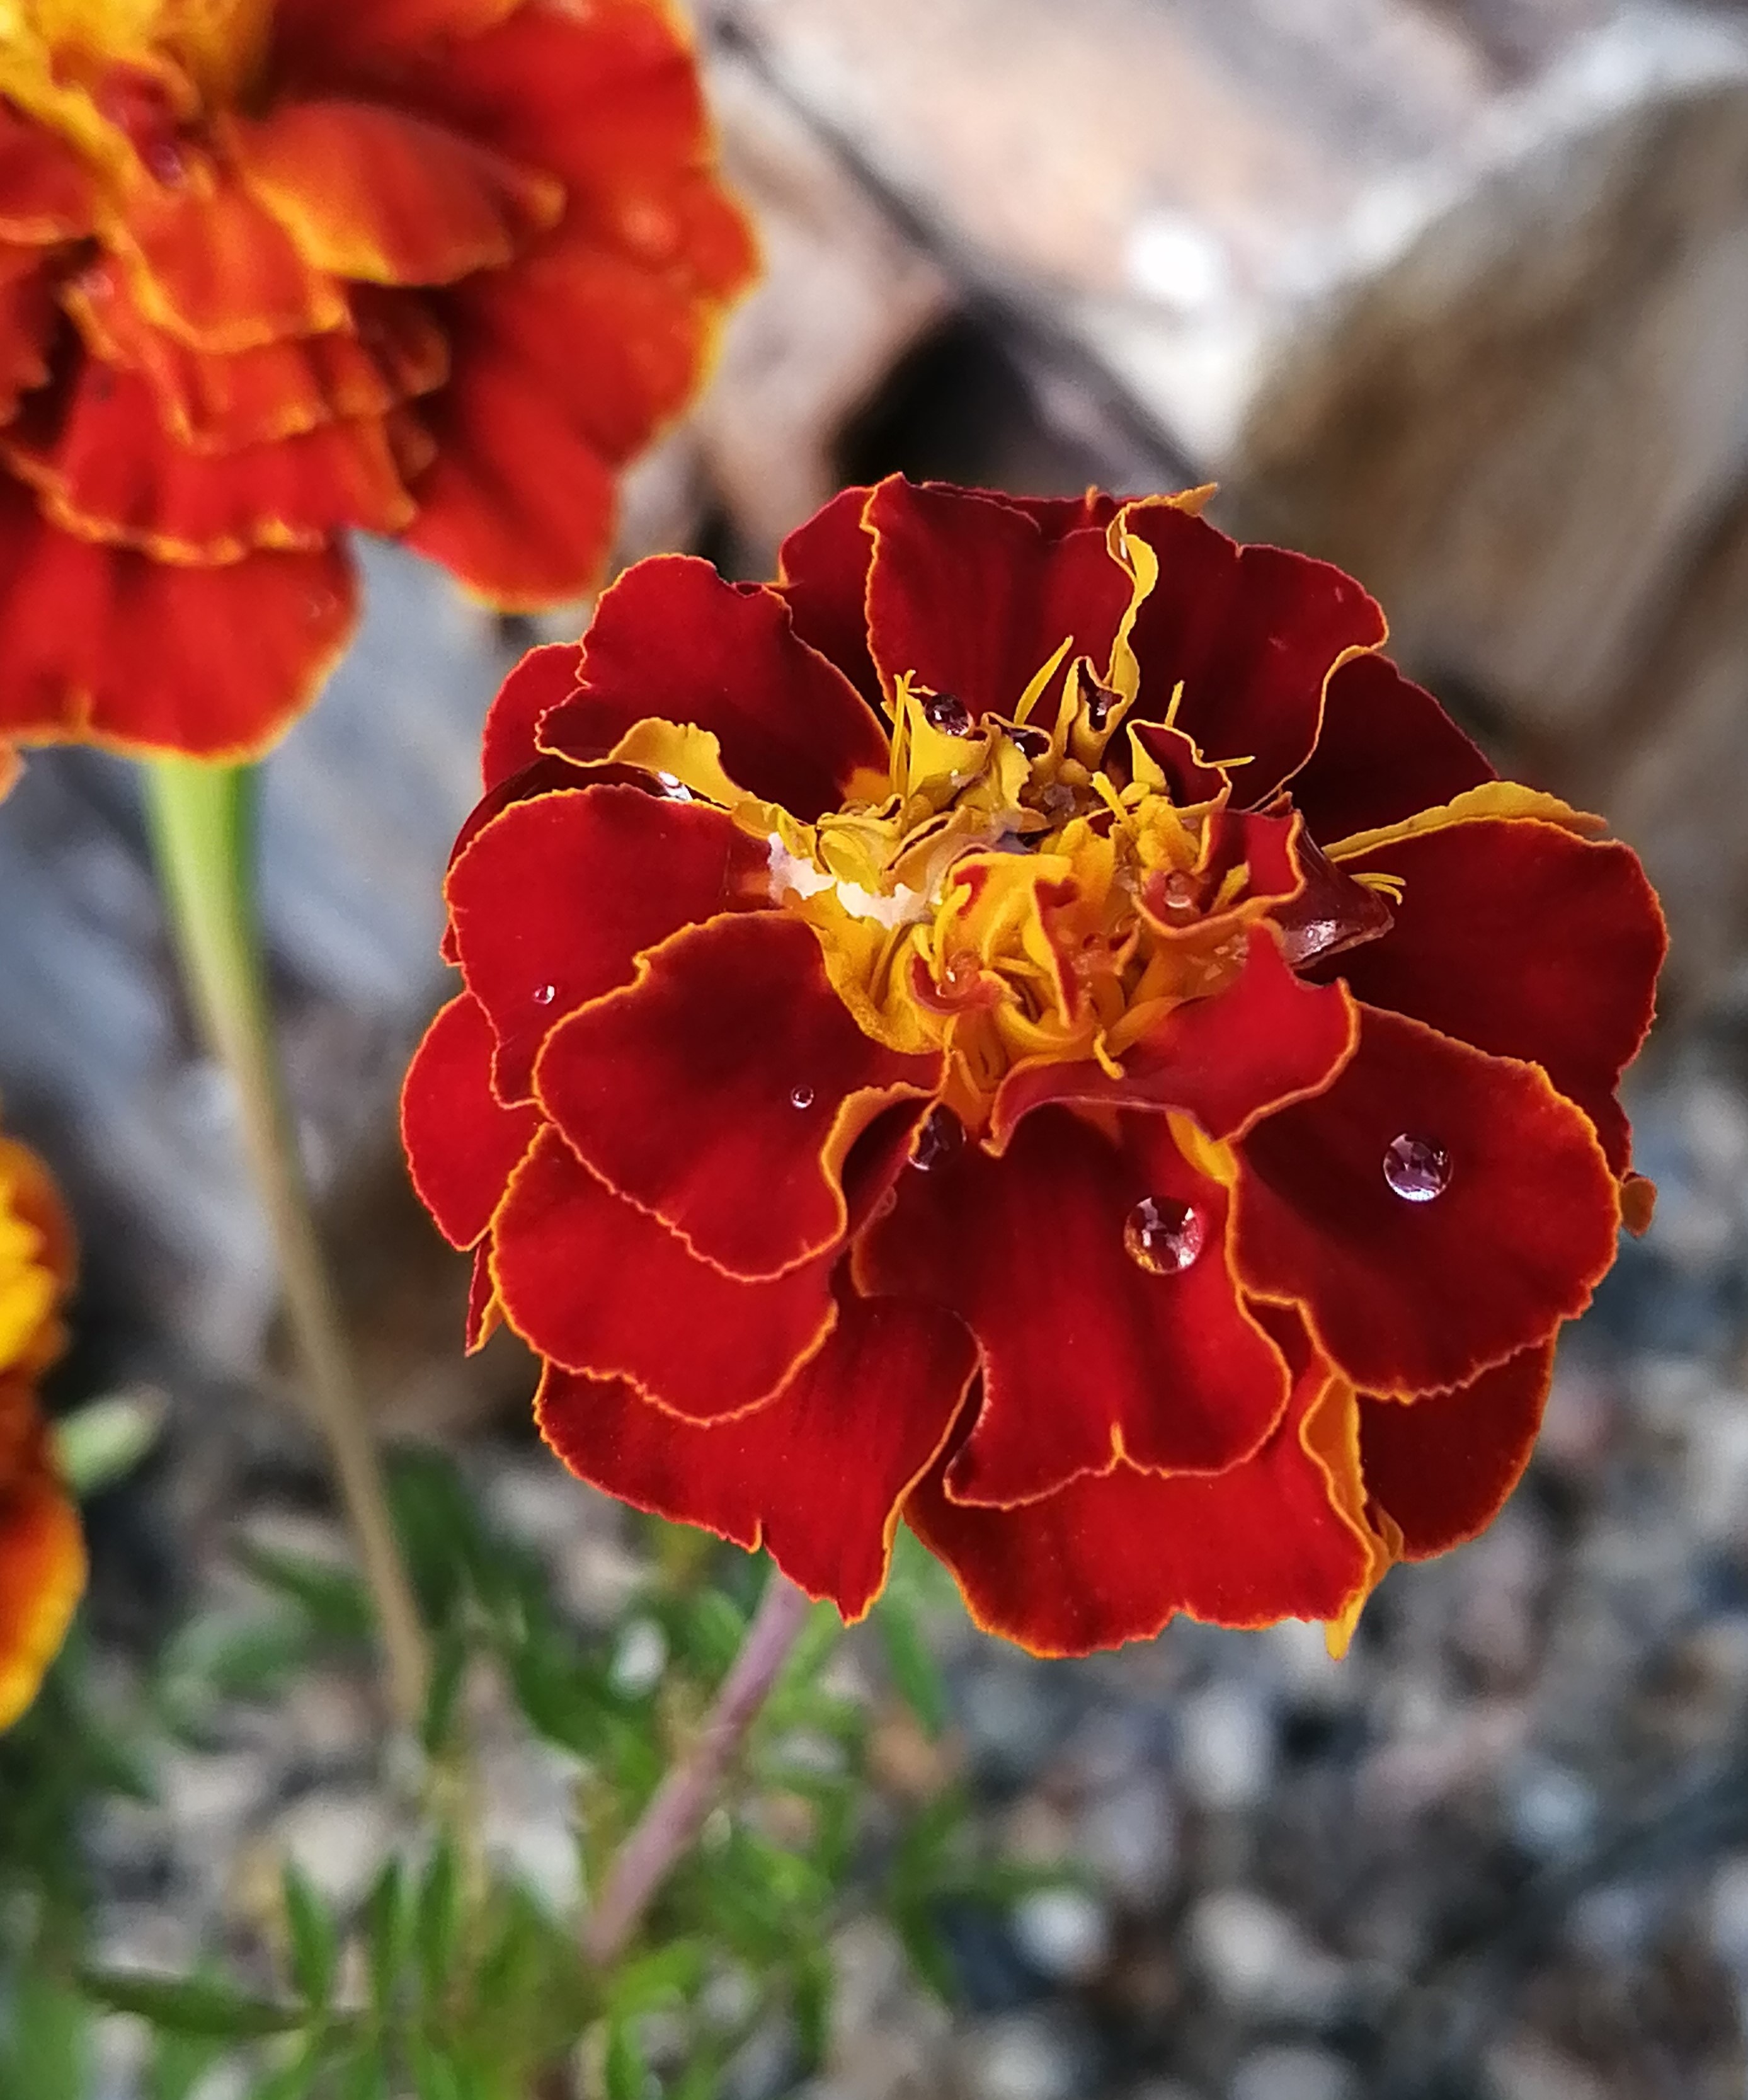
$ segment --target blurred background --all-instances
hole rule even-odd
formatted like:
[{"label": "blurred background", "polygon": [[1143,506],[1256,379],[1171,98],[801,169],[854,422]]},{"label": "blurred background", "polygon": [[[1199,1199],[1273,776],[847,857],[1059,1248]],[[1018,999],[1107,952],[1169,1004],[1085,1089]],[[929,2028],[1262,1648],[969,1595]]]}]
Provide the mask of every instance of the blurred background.
[{"label": "blurred background", "polygon": [[[1447,2094],[1514,2100],[1723,2100],[1748,2080],[1748,7],[1512,0],[711,0],[699,22],[730,171],[761,223],[769,274],[733,322],[710,395],[632,478],[619,557],[689,547],[748,576],[835,487],[896,470],[1038,493],[1220,483],[1215,521],[1338,560],[1385,603],[1398,653],[1508,770],[1605,814],[1662,887],[1675,940],[1657,1036],[1630,1084],[1640,1166],[1662,1185],[1658,1215],[1565,1347],[1546,1433],[1526,1480],[1486,1537],[1441,1563],[1391,1575],[1339,1666],[1310,1627],[1246,1637],[1180,1624],[1156,1643],[1085,1664],[1040,1664],[976,1637],[949,1604],[927,1614],[955,1719],[938,1742],[886,1716],[875,1736],[881,1785],[913,1802],[963,1776],[993,1852],[1075,1873],[1006,1910],[944,1921],[960,2009],[949,2015],[911,1981],[889,1930],[868,1918],[841,1935],[834,2067],[809,2100],[1311,2100]],[[49,1154],[78,1210],[87,1262],[62,1401],[121,1389],[166,1396],[165,1429],[146,1467],[91,1510],[96,1654],[125,1659],[214,1590],[233,1535],[333,1538],[315,1455],[285,1396],[264,1235],[238,1176],[226,1092],[178,1002],[128,769],[77,752],[37,756],[0,815],[0,1073],[11,1123]],[[441,995],[439,873],[475,789],[478,725],[502,669],[531,641],[574,637],[588,612],[494,623],[407,556],[368,549],[369,618],[328,695],[267,766],[263,880],[299,1112],[387,1430],[453,1442],[507,1521],[551,1553],[586,1612],[623,1581],[638,1537],[531,1444],[529,1365],[510,1344],[459,1358],[465,1265],[439,1246],[403,1185],[391,1107],[407,1052]],[[337,1683],[285,1720],[183,1754],[156,1807],[92,1834],[108,1957],[183,1961],[246,1900],[230,1863],[266,1837],[341,1894],[386,1841],[364,1701]],[[499,1774],[503,1842],[547,1868],[567,1846],[562,1773]],[[778,2062],[746,2071],[742,2100],[792,2091]]]}]

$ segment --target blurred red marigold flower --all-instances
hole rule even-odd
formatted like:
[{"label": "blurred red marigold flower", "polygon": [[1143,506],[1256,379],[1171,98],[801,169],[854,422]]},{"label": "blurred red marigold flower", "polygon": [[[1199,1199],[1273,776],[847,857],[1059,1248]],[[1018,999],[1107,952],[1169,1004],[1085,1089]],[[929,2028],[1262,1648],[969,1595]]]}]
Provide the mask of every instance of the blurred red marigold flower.
[{"label": "blurred red marigold flower", "polygon": [[344,536],[352,528],[399,536],[495,606],[522,609],[566,600],[594,584],[609,547],[614,471],[685,403],[700,378],[724,305],[753,266],[747,227],[716,184],[698,85],[684,33],[663,0],[20,0],[0,29],[0,735],[240,759],[267,746],[312,697],[350,634],[357,588]]},{"label": "blurred red marigold flower", "polygon": [[33,1700],[47,1665],[58,1651],[85,1582],[85,1555],[78,1520],[55,1474],[35,1383],[64,1346],[59,1312],[73,1277],[74,1255],[70,1227],[48,1171],[32,1152],[0,1136],[0,1729],[9,1726]]},{"label": "blurred red marigold flower", "polygon": [[1649,1209],[1614,1088],[1649,1026],[1664,929],[1636,856],[1555,798],[1502,780],[1434,703],[1383,657],[1380,609],[1336,569],[1269,546],[1239,547],[1199,518],[1195,498],[1034,502],[897,480],[843,493],[787,541],[775,586],[732,585],[693,558],[644,562],[605,593],[582,651],[539,649],[511,675],[487,728],[486,792],[450,870],[451,951],[466,988],[436,1019],[407,1077],[403,1123],[416,1184],[448,1238],[477,1250],[473,1339],[502,1317],[546,1361],[537,1407],[546,1437],[575,1472],[630,1502],[768,1550],[799,1584],[856,1616],[879,1590],[900,1515],[953,1570],[980,1622],[1041,1652],[1078,1652],[1154,1633],[1176,1612],[1236,1626],[1322,1618],[1337,1642],[1390,1562],[1442,1551],[1487,1523],[1525,1466],[1545,1399],[1553,1343]]}]

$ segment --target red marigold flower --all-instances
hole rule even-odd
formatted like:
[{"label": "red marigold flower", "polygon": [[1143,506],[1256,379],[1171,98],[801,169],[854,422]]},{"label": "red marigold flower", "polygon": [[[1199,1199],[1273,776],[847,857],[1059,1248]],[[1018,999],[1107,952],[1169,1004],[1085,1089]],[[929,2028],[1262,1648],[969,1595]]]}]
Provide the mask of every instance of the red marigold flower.
[{"label": "red marigold flower", "polygon": [[716,184],[696,73],[680,28],[662,0],[18,0],[0,38],[0,735],[236,760],[267,746],[314,694],[351,631],[356,585],[344,536],[352,528],[400,536],[493,605],[522,609],[563,601],[593,585],[607,551],[614,474],[697,386],[725,301],[748,280],[752,259],[746,225]]},{"label": "red marigold flower", "polygon": [[1041,1652],[1078,1652],[1156,1633],[1175,1612],[1237,1626],[1321,1617],[1340,1639],[1385,1568],[1467,1538],[1492,1517],[1526,1463],[1547,1391],[1553,1340],[1612,1262],[1619,1224],[1649,1215],[1614,1088],[1648,1027],[1664,930],[1636,856],[1558,800],[1508,782],[1385,656],[1379,607],[1332,567],[1220,535],[1190,498],[1032,502],[896,480],[843,493],[787,542],[775,586],[734,585],[682,557],[642,562],[605,593],[582,650],[536,650],[509,679],[487,729],[486,792],[448,876],[451,953],[466,987],[435,1021],[407,1080],[403,1121],[415,1181],[446,1235],[476,1252],[473,1339],[501,1317],[546,1361],[537,1406],[545,1436],[576,1472],[630,1502],[768,1550],[797,1583],[854,1617],[878,1594],[900,1515],[954,1572],[979,1621]]},{"label": "red marigold flower", "polygon": [[36,1381],[63,1347],[59,1309],[72,1280],[74,1258],[71,1231],[53,1183],[42,1162],[24,1146],[0,1137],[0,1729],[10,1726],[34,1696],[44,1670],[59,1648],[85,1582],[85,1555],[78,1520],[55,1472],[45,1426],[36,1401]]}]

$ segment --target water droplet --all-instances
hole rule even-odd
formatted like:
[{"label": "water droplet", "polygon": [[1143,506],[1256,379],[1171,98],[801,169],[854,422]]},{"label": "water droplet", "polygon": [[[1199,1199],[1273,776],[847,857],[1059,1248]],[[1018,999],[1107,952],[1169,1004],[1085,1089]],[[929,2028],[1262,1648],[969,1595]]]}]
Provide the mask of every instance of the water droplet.
[{"label": "water droplet", "polygon": [[1395,1137],[1385,1149],[1382,1163],[1384,1178],[1394,1193],[1406,1201],[1416,1203],[1428,1202],[1444,1193],[1451,1178],[1451,1158],[1445,1149],[1430,1141],[1404,1133]]},{"label": "water droplet", "polygon": [[799,1110],[804,1110],[811,1107],[816,1098],[815,1090],[812,1087],[804,1084],[795,1086],[791,1091],[790,1097],[792,1106]]},{"label": "water droplet", "polygon": [[177,187],[185,178],[187,171],[186,158],[179,146],[172,139],[161,139],[153,141],[144,148],[143,156],[147,166],[155,179],[164,187]]},{"label": "water droplet", "polygon": [[926,721],[941,734],[955,738],[968,738],[975,726],[971,710],[962,700],[951,693],[937,693],[924,697],[921,708]]},{"label": "water droplet", "polygon": [[659,770],[655,772],[654,777],[665,798],[679,802],[690,802],[693,798],[691,790],[673,773]]},{"label": "water droplet", "polygon": [[910,1163],[919,1171],[930,1171],[958,1151],[964,1140],[964,1129],[958,1117],[944,1108],[936,1107],[921,1126],[914,1147]]},{"label": "water droplet", "polygon": [[1114,711],[1121,704],[1121,697],[1116,691],[1093,682],[1087,688],[1084,705],[1088,726],[1095,732],[1103,731]]},{"label": "water droplet", "polygon": [[1178,871],[1168,876],[1161,885],[1162,898],[1165,911],[1174,915],[1188,915],[1195,911],[1197,902],[1198,885],[1195,878],[1187,871]]},{"label": "water droplet", "polygon": [[1147,1198],[1137,1203],[1125,1221],[1123,1235],[1125,1251],[1138,1265],[1160,1275],[1181,1273],[1191,1266],[1202,1251],[1207,1234],[1204,1220],[1194,1207],[1171,1198]]},{"label": "water droplet", "polygon": [[547,982],[536,987],[532,995],[535,1004],[542,1007],[549,1006],[557,996],[557,986]]},{"label": "water droplet", "polygon": [[1033,761],[1048,756],[1052,748],[1052,738],[1043,730],[1029,726],[1021,725],[1010,727],[1006,732],[1010,740],[1024,757]]}]

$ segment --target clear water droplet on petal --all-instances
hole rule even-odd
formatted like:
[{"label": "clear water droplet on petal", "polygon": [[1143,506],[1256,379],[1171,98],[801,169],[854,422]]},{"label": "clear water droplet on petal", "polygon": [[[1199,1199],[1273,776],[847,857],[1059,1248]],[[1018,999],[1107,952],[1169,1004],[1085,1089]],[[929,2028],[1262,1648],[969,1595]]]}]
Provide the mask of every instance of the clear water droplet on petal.
[{"label": "clear water droplet on petal", "polygon": [[557,987],[553,984],[547,983],[537,986],[533,992],[534,1004],[544,1007],[550,1005],[557,996]]},{"label": "clear water droplet on petal", "polygon": [[936,1107],[922,1124],[913,1149],[910,1164],[921,1171],[931,1171],[956,1152],[964,1142],[964,1128],[958,1118],[946,1108]]},{"label": "clear water droplet on petal", "polygon": [[1136,1204],[1125,1220],[1123,1235],[1125,1251],[1138,1265],[1157,1274],[1174,1274],[1188,1269],[1200,1256],[1206,1241],[1206,1221],[1195,1207],[1174,1199],[1148,1197]]},{"label": "clear water droplet on petal", "polygon": [[693,798],[692,791],[672,773],[658,770],[654,776],[665,799],[681,802],[690,802]]},{"label": "clear water droplet on petal", "polygon": [[816,1098],[815,1089],[810,1086],[801,1084],[795,1087],[790,1092],[790,1098],[792,1106],[798,1110],[805,1110],[812,1106]]},{"label": "clear water droplet on petal", "polygon": [[1400,1198],[1416,1204],[1431,1202],[1445,1193],[1451,1176],[1449,1152],[1436,1143],[1402,1132],[1386,1147],[1381,1167],[1388,1186]]},{"label": "clear water droplet on petal", "polygon": [[923,698],[921,708],[927,723],[942,734],[954,738],[967,738],[972,734],[975,724],[971,710],[962,700],[951,693],[936,693]]}]

